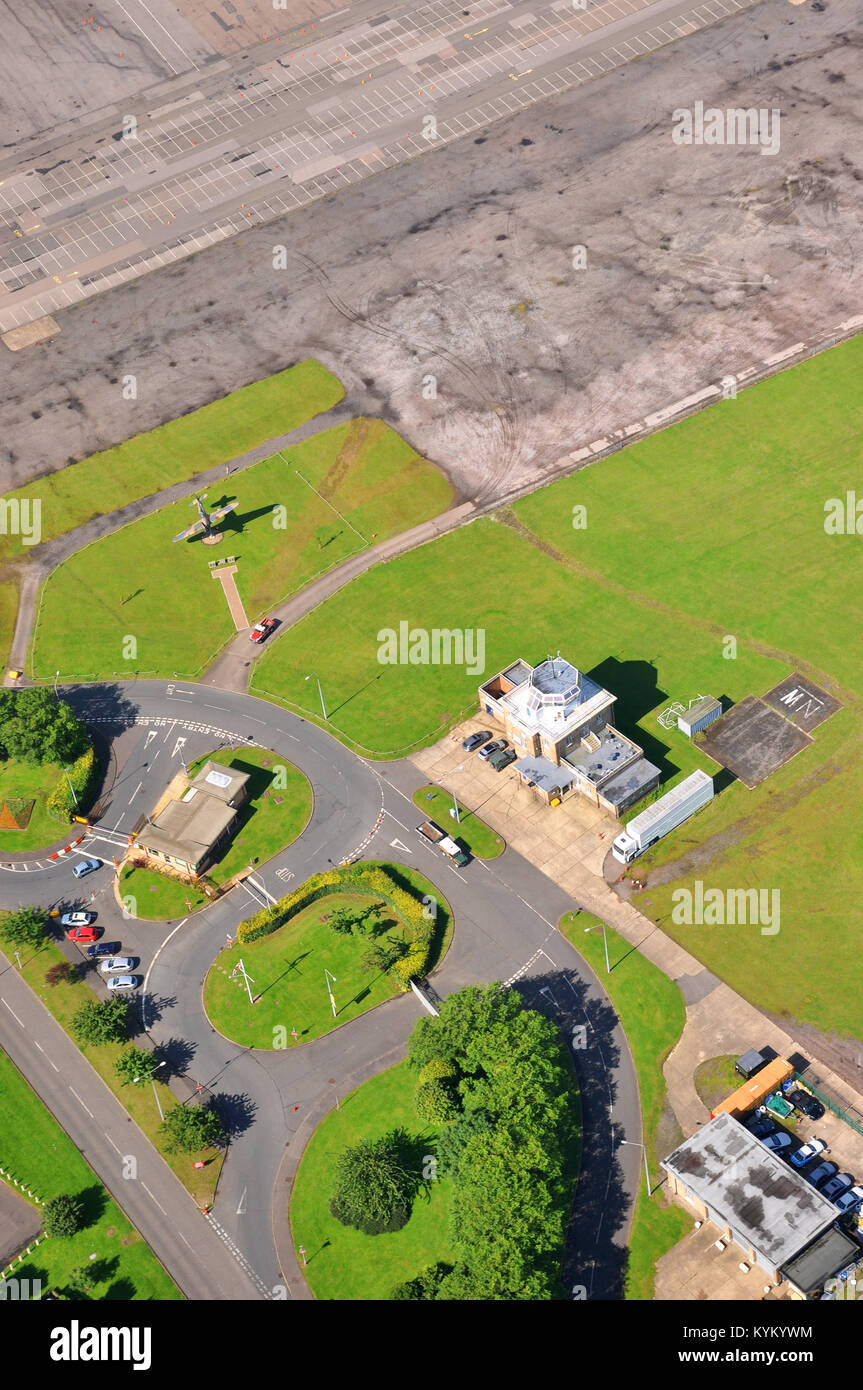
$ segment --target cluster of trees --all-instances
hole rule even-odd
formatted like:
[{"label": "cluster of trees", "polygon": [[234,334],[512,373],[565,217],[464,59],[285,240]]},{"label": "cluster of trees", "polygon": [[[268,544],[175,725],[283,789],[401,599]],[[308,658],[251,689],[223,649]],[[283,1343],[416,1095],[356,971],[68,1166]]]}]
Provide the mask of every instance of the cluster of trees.
[{"label": "cluster of trees", "polygon": [[30,946],[37,949],[44,941],[48,924],[48,915],[46,910],[38,906],[23,906],[6,914],[2,922],[3,937],[14,947]]},{"label": "cluster of trees", "polygon": [[409,1041],[409,1064],[418,1074],[416,1104],[419,1115],[443,1125],[437,1144],[438,1174],[454,1184],[449,1236],[457,1258],[454,1265],[436,1265],[392,1292],[398,1300],[550,1300],[560,1295],[559,1272],[572,1196],[571,1156],[576,1135],[575,1084],[570,1062],[554,1025],[537,1012],[524,1008],[516,992],[495,985],[468,988],[444,1000],[439,1017],[420,1020]]},{"label": "cluster of trees", "polygon": [[80,757],[88,748],[89,742],[85,729],[68,703],[46,688],[32,688],[17,690],[0,688],[0,760],[17,759],[33,763],[67,763]]}]

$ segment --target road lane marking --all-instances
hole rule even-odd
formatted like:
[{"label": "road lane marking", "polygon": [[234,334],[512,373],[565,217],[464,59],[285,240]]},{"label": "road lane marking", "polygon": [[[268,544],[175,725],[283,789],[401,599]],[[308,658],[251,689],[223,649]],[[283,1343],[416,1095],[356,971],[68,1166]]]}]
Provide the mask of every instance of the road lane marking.
[{"label": "road lane marking", "polygon": [[122,1152],[106,1132],[105,1137],[117,1153],[118,1155],[122,1156]]},{"label": "road lane marking", "polygon": [[160,1210],[167,1216],[167,1213],[144,1182],[142,1181],[141,1185]]},{"label": "road lane marking", "polygon": [[129,806],[137,794],[140,790],[142,786],[142,781],[139,781],[129,800]]},{"label": "road lane marking", "polygon": [[148,983],[151,972],[161,952],[176,932],[184,925],[188,918],[184,918],[177,925],[159,947],[156,952],[145,975],[142,993],[143,998],[142,1007],[142,1020],[145,1030],[147,1030],[147,1025],[145,1013]]},{"label": "road lane marking", "polygon": [[70,1084],[69,1089],[74,1096],[78,1100],[82,1107],[91,1118],[94,1118],[93,1113],[86,1105],[78,1094]]},{"label": "road lane marking", "polygon": [[11,1007],[4,999],[2,1001],[7,1009],[12,1015],[16,1020],[23,1029],[24,1025],[20,1019]]}]

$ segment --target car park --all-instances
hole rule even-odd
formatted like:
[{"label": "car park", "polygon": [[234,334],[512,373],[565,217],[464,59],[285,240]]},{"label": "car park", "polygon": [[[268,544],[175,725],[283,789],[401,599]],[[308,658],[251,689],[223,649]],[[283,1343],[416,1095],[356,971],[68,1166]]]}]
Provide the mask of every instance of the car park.
[{"label": "car park", "polygon": [[485,730],[476,732],[467,736],[462,743],[462,748],[466,751],[473,752],[492,738],[492,731]]},{"label": "car park", "polygon": [[765,1136],[762,1141],[767,1149],[773,1152],[781,1152],[790,1146],[792,1141],[791,1137],[785,1130],[780,1130],[775,1133]]},{"label": "car park", "polygon": [[517,755],[513,749],[508,748],[494,754],[489,760],[488,765],[496,772],[501,772],[512,763],[516,761]]},{"label": "car park", "polygon": [[261,620],[254,626],[250,633],[250,641],[257,643],[263,643],[275,628],[278,622],[273,618],[269,617]]},{"label": "car park", "polygon": [[834,1200],[834,1204],[841,1213],[856,1212],[863,1204],[863,1187],[857,1186],[853,1186],[850,1190],[846,1190]]},{"label": "car park", "polygon": [[101,943],[91,945],[87,948],[85,953],[87,957],[91,959],[114,955],[120,951],[121,947],[121,943],[117,942]]},{"label": "car park", "polygon": [[488,760],[495,753],[502,752],[508,748],[508,741],[502,738],[498,738],[488,743],[480,749],[477,756],[484,761]]},{"label": "car park", "polygon": [[764,1112],[757,1111],[745,1121],[745,1127],[758,1139],[777,1132],[778,1126]]},{"label": "car park", "polygon": [[106,987],[110,990],[129,990],[137,988],[140,982],[137,976],[128,974],[124,974],[111,977],[106,980]]},{"label": "car park", "polygon": [[824,1152],[827,1146],[824,1140],[814,1138],[802,1146],[790,1155],[789,1161],[794,1167],[802,1168],[820,1153]]},{"label": "car park", "polygon": [[96,920],[97,913],[93,912],[78,910],[63,913],[60,919],[61,925],[65,928],[84,926],[89,925]]},{"label": "car park", "polygon": [[101,867],[102,861],[95,858],[83,860],[73,867],[73,873],[76,878],[81,878],[98,869]]},{"label": "car park", "polygon": [[88,944],[94,942],[101,934],[101,928],[95,927],[91,925],[81,925],[73,928],[66,933],[68,940],[75,943],[82,944]]},{"label": "car park", "polygon": [[833,1202],[845,1192],[852,1188],[854,1184],[853,1176],[846,1173],[838,1173],[821,1186],[820,1190],[823,1196]]},{"label": "car park", "polygon": [[788,1093],[787,1099],[793,1106],[810,1119],[817,1120],[822,1119],[825,1113],[824,1106],[806,1091],[801,1089],[797,1089]]},{"label": "car park", "polygon": [[137,959],[132,957],[117,956],[113,956],[101,962],[99,968],[102,973],[110,974],[127,973],[133,969],[137,963]]},{"label": "car park", "polygon": [[830,1161],[825,1161],[818,1164],[815,1168],[805,1175],[807,1181],[818,1188],[837,1172],[837,1164]]}]

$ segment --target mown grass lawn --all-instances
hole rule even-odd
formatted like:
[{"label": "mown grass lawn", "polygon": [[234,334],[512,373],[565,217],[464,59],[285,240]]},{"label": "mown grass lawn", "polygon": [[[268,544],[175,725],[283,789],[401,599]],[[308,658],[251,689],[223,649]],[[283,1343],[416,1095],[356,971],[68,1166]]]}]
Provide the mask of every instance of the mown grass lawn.
[{"label": "mown grass lawn", "polygon": [[432,820],[448,834],[462,843],[474,856],[484,859],[496,858],[505,848],[505,841],[483,821],[458,801],[459,815],[458,823],[449,813],[453,805],[453,797],[441,788],[426,786],[415,792],[413,796],[414,803],[422,813],[424,820]]},{"label": "mown grass lawn", "polygon": [[715,1106],[738,1089],[744,1079],[734,1071],[735,1056],[724,1055],[706,1060],[699,1065],[694,1074],[693,1080],[699,1097],[707,1108],[712,1111]]},{"label": "mown grass lawn", "polygon": [[[374,894],[347,891],[320,898],[268,937],[222,949],[210,969],[204,982],[204,1004],[209,1020],[218,1031],[241,1045],[267,1049],[288,1047],[310,1042],[401,992],[391,977],[362,963],[372,939],[360,934],[338,935],[325,920],[340,908],[364,908],[377,899]],[[437,900],[437,951],[431,967],[437,964],[448,947],[452,931],[452,912],[429,882],[420,875],[399,866],[399,874],[411,880],[418,897],[431,893]],[[376,939],[384,943],[386,936],[403,937],[408,933],[390,909],[378,919],[383,931]],[[243,976],[231,974],[240,960],[251,981],[252,1005]],[[337,1015],[332,1011],[325,971],[336,978],[332,986]]]},{"label": "mown grass lawn", "polygon": [[313,579],[357,552],[446,509],[453,493],[443,475],[382,422],[359,419],[327,431],[209,487],[206,505],[210,508],[236,498],[240,506],[219,525],[224,541],[208,548],[198,539],[173,544],[171,539],[195,518],[186,499],[137,521],[72,556],[50,576],[43,588],[41,610],[29,660],[34,675],[72,677],[197,674],[235,632],[221,585],[213,579],[208,562],[234,554],[238,561],[236,583],[250,623]]},{"label": "mown grass lawn", "polygon": [[404,1061],[340,1098],[340,1110],[333,1110],[317,1128],[304,1153],[290,1196],[290,1218],[295,1248],[305,1247],[307,1266],[303,1273],[318,1300],[368,1301],[387,1300],[395,1286],[417,1276],[427,1265],[454,1259],[447,1237],[453,1187],[443,1178],[428,1182],[415,1200],[410,1219],[400,1231],[370,1237],[337,1221],[329,1211],[338,1157],[344,1149],[363,1139],[377,1139],[394,1127],[402,1127],[428,1145],[428,1153],[434,1154],[437,1129],[415,1117],[413,1102],[415,1078]]},{"label": "mown grass lawn", "polygon": [[81,1294],[70,1289],[69,1276],[75,1268],[88,1267],[87,1298],[94,1300],[176,1300],[184,1297],[133,1226],[112,1199],[90,1167],[6,1055],[0,1051],[0,1166],[25,1183],[45,1202],[63,1193],[80,1197],[87,1219],[86,1227],[70,1239],[47,1238],[13,1270],[17,1279],[41,1280],[43,1295],[50,1290],[80,1298]]},{"label": "mown grass lawn", "polygon": [[[853,810],[863,799],[863,666],[858,572],[860,536],[825,533],[825,501],[844,497],[863,457],[863,336],[779,375],[475,523],[361,576],[297,624],[256,664],[252,687],[319,721],[312,684],[301,679],[338,633],[339,655],[323,681],[330,729],[346,743],[377,758],[392,758],[438,739],[463,714],[476,711],[480,676],[458,666],[380,665],[378,631],[406,619],[412,627],[483,630],[486,678],[521,655],[534,663],[557,650],[619,697],[614,720],[662,771],[664,791],[699,766],[714,775],[718,768],[686,737],[657,723],[668,704],[711,693],[729,703],[770,689],[797,668],[838,695],[845,707],[815,731],[813,743],[753,791],[732,782],[698,815],[638,861],[649,882],[638,907],[736,990],[770,1013],[856,1037],[863,969],[853,904],[863,898],[863,821]],[[780,890],[782,926],[776,935],[763,935],[757,927],[685,926],[672,921],[672,892],[701,878],[707,886]],[[572,529],[576,506],[586,507],[587,529]]]},{"label": "mown grass lawn", "polygon": [[18,585],[13,579],[8,578],[0,582],[0,660],[6,668],[11,649],[18,604]]},{"label": "mown grass lawn", "polygon": [[69,824],[49,817],[46,802],[64,771],[59,764],[33,764],[14,759],[0,762],[0,811],[4,801],[34,802],[26,829],[17,830],[0,828],[0,852],[16,853],[51,846],[61,839],[69,829]]},{"label": "mown grass lawn", "polygon": [[[60,1025],[70,1034],[71,1019],[81,1004],[92,1002],[95,996],[83,978],[51,986],[46,983],[46,975],[51,967],[66,960],[56,943],[48,939],[39,949],[19,947],[23,978]],[[114,1063],[122,1048],[118,1043],[82,1046],[81,1052],[154,1146],[162,1152],[159,1132],[160,1118],[152,1087],[139,1084],[121,1085],[114,1072]],[[223,1156],[218,1150],[206,1149],[196,1153],[179,1155],[162,1154],[165,1160],[199,1205],[212,1204]],[[154,1079],[164,1115],[178,1103],[169,1088],[159,1080],[157,1075]],[[0,919],[0,946],[9,960],[14,962],[13,949],[3,933],[3,923]],[[192,1165],[199,1158],[207,1165],[196,1171]],[[95,972],[96,964],[88,961],[83,970]]]},{"label": "mown grass lawn", "polygon": [[313,808],[313,791],[304,773],[269,750],[243,747],[222,749],[196,760],[189,768],[190,777],[194,777],[206,761],[210,760],[250,775],[249,802],[241,809],[238,827],[221,855],[207,872],[207,877],[218,883],[225,882],[248,866],[251,860],[259,867],[296,840],[308,824]]},{"label": "mown grass lawn", "polygon": [[[611,972],[606,971],[601,922],[585,912],[570,912],[560,922],[560,931],[595,970],[613,1005],[629,1043],[638,1080],[644,1142],[647,1147],[652,1183],[658,1186],[661,1174],[657,1162],[668,1154],[656,1151],[657,1130],[666,1100],[666,1090],[661,1066],[679,1038],[685,1023],[685,1005],[679,988],[610,927],[605,927]],[[682,1237],[692,1224],[686,1212],[666,1199],[661,1189],[648,1196],[643,1177],[639,1186],[630,1241],[626,1283],[627,1299],[651,1301],[656,1261]]]},{"label": "mown grass lawn", "polygon": [[185,917],[208,902],[208,898],[199,888],[176,879],[169,878],[151,869],[136,866],[127,862],[121,870],[119,882],[120,896],[130,916],[156,921],[166,921]]},{"label": "mown grass lawn", "polygon": [[[41,499],[41,538],[44,542],[72,530],[101,513],[105,514],[246,452],[272,438],[285,434],[309,419],[337,404],[345,394],[340,382],[317,361],[307,360],[265,379],[253,383],[184,416],[6,494],[11,499]],[[0,562],[24,550],[19,536],[0,536]]]}]

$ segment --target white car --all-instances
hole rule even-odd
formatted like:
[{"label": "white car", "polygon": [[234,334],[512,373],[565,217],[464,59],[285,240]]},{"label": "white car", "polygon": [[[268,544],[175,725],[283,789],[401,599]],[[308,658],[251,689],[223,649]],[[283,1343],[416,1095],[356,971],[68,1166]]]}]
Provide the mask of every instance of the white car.
[{"label": "white car", "polygon": [[99,968],[102,973],[110,974],[114,974],[131,971],[136,963],[135,958],[119,956],[113,956],[101,962]]},{"label": "white car", "polygon": [[863,1204],[863,1187],[855,1186],[835,1198],[834,1204],[841,1213],[857,1211]]},{"label": "white car", "polygon": [[106,986],[109,990],[124,990],[137,988],[140,982],[138,976],[125,974],[127,975],[118,975],[107,979]]},{"label": "white car", "polygon": [[802,1146],[790,1156],[789,1160],[793,1167],[801,1168],[813,1158],[827,1149],[826,1142],[820,1139],[814,1138]]},{"label": "white car", "polygon": [[97,913],[84,910],[74,910],[62,914],[60,921],[63,928],[71,928],[89,925],[96,920]]}]

